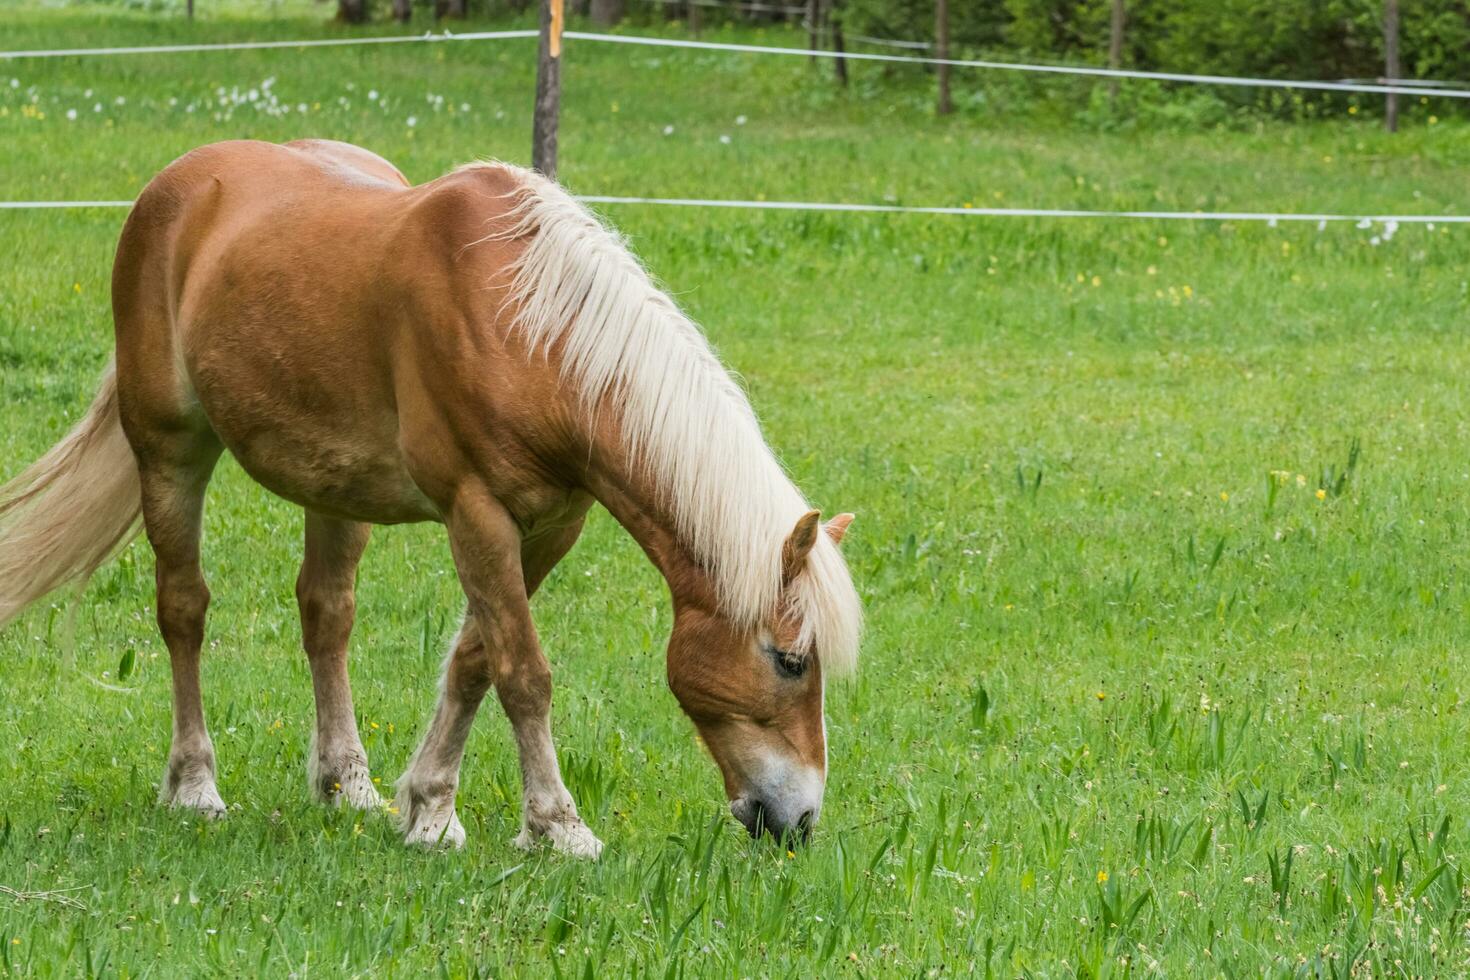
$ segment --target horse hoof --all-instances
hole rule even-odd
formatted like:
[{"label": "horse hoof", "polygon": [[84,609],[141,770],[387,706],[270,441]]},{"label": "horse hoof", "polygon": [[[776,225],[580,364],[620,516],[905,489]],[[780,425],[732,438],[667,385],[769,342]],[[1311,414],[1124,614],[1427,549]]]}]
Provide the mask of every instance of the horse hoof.
[{"label": "horse hoof", "polygon": [[365,811],[375,811],[383,809],[385,805],[383,800],[376,790],[370,784],[365,787],[358,787],[352,791],[345,789],[337,801],[355,809]]},{"label": "horse hoof", "polygon": [[207,819],[214,820],[224,819],[227,809],[216,788],[211,784],[178,788],[165,798],[164,803],[171,808],[192,810]]},{"label": "horse hoof", "polygon": [[382,809],[385,803],[374,786],[366,770],[350,774],[329,784],[319,784],[318,798],[328,806],[338,806],[345,805],[354,809],[366,811]]},{"label": "horse hoof", "polygon": [[579,822],[575,825],[553,827],[548,834],[556,850],[576,858],[593,861],[598,860],[605,845],[583,824]]},{"label": "horse hoof", "polygon": [[549,840],[556,851],[582,860],[598,860],[604,845],[582,821],[575,822],[551,824],[544,831],[534,832],[527,826],[514,840],[512,844],[523,850],[531,850],[543,836]]},{"label": "horse hoof", "polygon": [[442,815],[428,815],[415,821],[405,834],[405,843],[410,846],[429,848],[462,849],[466,841],[466,833],[456,814],[451,809],[446,820]]}]

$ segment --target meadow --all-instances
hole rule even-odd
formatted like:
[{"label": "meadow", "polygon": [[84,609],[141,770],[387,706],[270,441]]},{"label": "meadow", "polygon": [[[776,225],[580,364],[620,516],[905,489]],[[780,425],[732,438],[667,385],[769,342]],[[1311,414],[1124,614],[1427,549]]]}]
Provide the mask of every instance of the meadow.
[{"label": "meadow", "polygon": [[[458,806],[470,840],[463,853],[406,851],[388,819],[308,803],[304,761],[313,714],[292,589],[302,517],[223,462],[208,501],[204,564],[212,588],[204,692],[230,819],[210,823],[154,805],[169,735],[168,662],[152,621],[152,552],[136,541],[79,596],[54,596],[0,636],[0,975],[789,976],[1453,975],[1470,970],[1470,779],[1467,774],[1470,608],[1469,228],[789,214],[618,206],[603,209],[741,375],[782,459],[816,506],[859,514],[845,548],[869,616],[860,674],[827,690],[831,770],[823,819],[810,847],[791,853],[746,838],[663,678],[669,612],[663,582],[603,511],[535,601],[557,686],[553,722],[569,787],[608,850],[597,865],[513,849],[521,789],[507,723],[488,703],[470,742]],[[568,44],[560,177],[579,193],[1057,207],[1465,213],[1470,126],[1420,113],[1395,137],[1347,109],[1320,121],[1094,127],[1060,109],[992,111],[981,97],[995,76],[958,75],[965,112],[936,121],[923,75],[857,66],[848,93],[803,59]],[[418,182],[479,156],[528,162],[534,44],[515,42],[0,62],[0,199],[127,199],[175,155],[216,138],[334,136],[381,152]],[[124,210],[0,211],[0,474],[15,475],[81,415],[110,353],[109,264]],[[385,787],[400,773],[431,710],[440,659],[463,606],[441,528],[379,529],[360,573],[352,676],[367,752]],[[4,49],[332,35],[323,7],[287,6],[182,20],[103,7],[46,9],[7,4]],[[740,28],[713,37],[795,45],[796,33]]]}]

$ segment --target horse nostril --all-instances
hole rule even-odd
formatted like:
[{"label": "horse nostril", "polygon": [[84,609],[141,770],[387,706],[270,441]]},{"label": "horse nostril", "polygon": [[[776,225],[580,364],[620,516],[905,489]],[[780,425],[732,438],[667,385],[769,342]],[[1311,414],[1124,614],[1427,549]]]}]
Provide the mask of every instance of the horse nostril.
[{"label": "horse nostril", "polygon": [[798,819],[796,823],[796,828],[799,840],[804,844],[809,841],[814,821],[814,812],[811,810],[806,810]]},{"label": "horse nostril", "polygon": [[767,814],[764,805],[759,801],[753,801],[750,808],[751,820],[747,825],[747,829],[751,837],[758,839],[768,826]]}]

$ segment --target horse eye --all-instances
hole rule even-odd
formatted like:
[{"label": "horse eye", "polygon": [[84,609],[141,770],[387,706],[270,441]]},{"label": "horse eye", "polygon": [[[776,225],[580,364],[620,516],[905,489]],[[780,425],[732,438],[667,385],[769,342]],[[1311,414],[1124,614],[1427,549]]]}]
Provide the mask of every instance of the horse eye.
[{"label": "horse eye", "polygon": [[805,673],[807,666],[807,659],[787,651],[775,647],[767,644],[764,649],[767,654],[771,656],[779,673],[788,678],[799,678]]}]

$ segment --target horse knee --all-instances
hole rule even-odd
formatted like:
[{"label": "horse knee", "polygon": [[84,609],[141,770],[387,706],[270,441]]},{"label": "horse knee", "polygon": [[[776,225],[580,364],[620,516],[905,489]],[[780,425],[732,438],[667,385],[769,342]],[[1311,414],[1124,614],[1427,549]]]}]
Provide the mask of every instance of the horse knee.
[{"label": "horse knee", "polygon": [[477,702],[482,699],[494,682],[494,669],[491,659],[484,646],[478,642],[460,644],[451,656],[445,675],[445,690],[462,701]]},{"label": "horse knee", "polygon": [[508,716],[513,719],[543,715],[549,713],[552,696],[552,681],[550,669],[544,658],[537,657],[532,661],[519,663],[498,678],[495,685],[499,699]]}]

